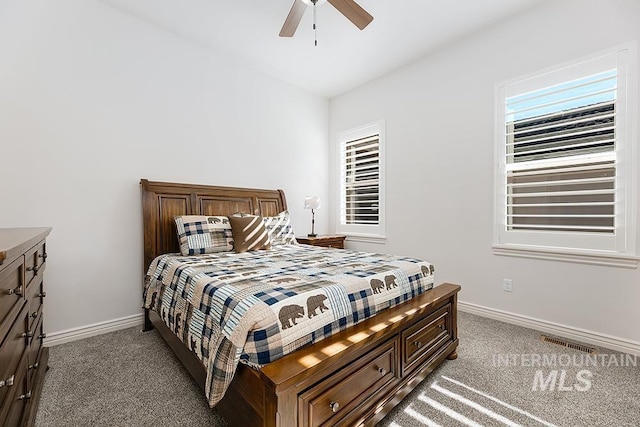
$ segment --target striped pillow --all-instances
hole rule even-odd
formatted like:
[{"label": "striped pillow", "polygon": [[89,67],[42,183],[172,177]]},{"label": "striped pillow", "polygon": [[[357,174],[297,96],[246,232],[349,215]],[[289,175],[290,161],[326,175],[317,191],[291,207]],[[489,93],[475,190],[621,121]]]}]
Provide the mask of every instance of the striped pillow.
[{"label": "striped pillow", "polygon": [[237,253],[271,248],[269,236],[264,224],[263,218],[260,216],[249,215],[239,216],[229,216],[229,218],[236,251]]},{"label": "striped pillow", "polygon": [[284,211],[274,217],[264,217],[264,221],[265,227],[269,235],[271,246],[291,244],[297,244],[293,229],[290,223],[290,216],[288,211]]},{"label": "striped pillow", "polygon": [[177,216],[174,218],[176,225],[181,254],[185,256],[229,251],[233,250],[233,240],[231,228],[227,217],[223,216],[206,216],[186,215],[184,216]]}]

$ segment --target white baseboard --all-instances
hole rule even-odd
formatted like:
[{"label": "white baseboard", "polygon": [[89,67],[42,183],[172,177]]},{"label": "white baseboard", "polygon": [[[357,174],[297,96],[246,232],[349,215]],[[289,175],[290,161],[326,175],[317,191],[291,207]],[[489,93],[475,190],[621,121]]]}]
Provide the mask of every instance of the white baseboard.
[{"label": "white baseboard", "polygon": [[111,332],[137,326],[142,326],[144,321],[144,313],[140,313],[133,315],[93,324],[52,333],[48,333],[44,341],[44,345],[49,347]]},{"label": "white baseboard", "polygon": [[461,301],[458,301],[458,309],[461,311],[521,326],[562,337],[581,343],[585,343],[594,345],[625,353],[636,355],[640,355],[640,343],[608,335],[555,323],[539,319]]},{"label": "white baseboard", "polygon": [[[575,341],[594,345],[630,354],[640,355],[640,343],[608,335],[555,323],[522,315],[504,311],[462,301],[458,301],[458,309],[461,311],[529,328],[569,339]],[[136,326],[143,326],[144,314],[140,313],[134,315],[58,332],[48,333],[43,345],[49,347]]]}]

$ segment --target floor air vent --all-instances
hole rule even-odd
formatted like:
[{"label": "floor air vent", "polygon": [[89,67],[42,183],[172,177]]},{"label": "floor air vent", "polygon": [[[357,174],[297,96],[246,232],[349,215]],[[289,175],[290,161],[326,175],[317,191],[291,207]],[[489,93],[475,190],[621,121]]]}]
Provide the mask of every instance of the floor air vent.
[{"label": "floor air vent", "polygon": [[581,344],[573,343],[561,338],[553,337],[545,335],[541,335],[540,338],[543,341],[573,349],[591,354],[596,354],[596,350],[594,348]]}]

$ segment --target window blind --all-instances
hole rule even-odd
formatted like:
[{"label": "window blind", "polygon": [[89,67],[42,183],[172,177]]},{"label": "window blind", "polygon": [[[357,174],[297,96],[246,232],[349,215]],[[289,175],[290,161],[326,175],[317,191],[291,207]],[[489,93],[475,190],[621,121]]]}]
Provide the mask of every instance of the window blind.
[{"label": "window blind", "polygon": [[341,222],[345,224],[380,225],[380,138],[378,134],[348,141],[341,144],[340,156],[341,160],[341,172],[343,191],[340,209]]},{"label": "window blind", "polygon": [[613,234],[615,230],[616,174],[616,107],[617,73],[614,69],[542,89],[506,98],[506,217],[507,230],[552,231]]}]

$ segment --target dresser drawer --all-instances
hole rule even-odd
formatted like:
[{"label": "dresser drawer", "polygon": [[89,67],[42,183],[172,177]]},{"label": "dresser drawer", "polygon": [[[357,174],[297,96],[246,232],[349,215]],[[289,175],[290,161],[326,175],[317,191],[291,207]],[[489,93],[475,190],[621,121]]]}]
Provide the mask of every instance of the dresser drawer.
[{"label": "dresser drawer", "polygon": [[23,308],[8,333],[0,348],[0,384],[4,383],[0,390],[0,402],[4,402],[14,386],[17,385],[18,377],[23,377],[18,368],[19,363],[25,352],[27,344],[26,334],[28,326],[28,314],[27,309]]},{"label": "dresser drawer", "polygon": [[24,271],[24,258],[21,256],[13,262],[0,271],[0,344],[13,323],[18,310],[20,309],[25,300]]},{"label": "dresser drawer", "polygon": [[342,423],[354,410],[365,409],[368,402],[372,402],[376,395],[384,391],[385,387],[398,381],[397,364],[397,339],[393,339],[369,352],[369,353],[326,378],[319,383],[299,396],[299,415],[302,426],[333,426]]},{"label": "dresser drawer", "polygon": [[30,373],[29,377],[30,379],[30,388],[34,383],[34,378],[37,372],[38,364],[43,346],[43,341],[46,335],[43,330],[42,316],[39,316],[34,327],[30,331],[30,346],[28,352],[28,366],[27,368]]},{"label": "dresser drawer", "polygon": [[45,263],[46,257],[46,252],[45,243],[43,242],[25,252],[25,282],[28,286],[32,280],[39,275],[41,277],[46,265]]},{"label": "dresser drawer", "polygon": [[452,339],[452,323],[451,304],[447,304],[435,312],[431,315],[408,328],[401,333],[401,339],[403,352],[402,365],[402,373],[404,375],[425,361],[444,345]]},{"label": "dresser drawer", "polygon": [[337,238],[329,238],[324,241],[320,244],[316,244],[320,246],[331,248],[344,249],[344,239],[343,237],[339,237]]},{"label": "dresser drawer", "polygon": [[27,288],[27,294],[28,308],[30,316],[30,323],[29,327],[31,328],[36,320],[42,313],[42,308],[43,300],[46,295],[43,288],[43,280],[42,276],[36,276],[36,280],[32,281],[30,285]]},{"label": "dresser drawer", "polygon": [[26,357],[22,357],[17,370],[13,386],[7,391],[6,398],[0,405],[0,424],[4,427],[17,427],[24,424],[25,410],[32,395],[27,391],[28,387],[27,380],[25,374],[27,359]]},{"label": "dresser drawer", "polygon": [[47,256],[48,256],[46,250],[46,242],[42,242],[39,246],[38,244],[38,250],[36,255],[37,257],[36,265],[41,268],[40,269],[40,270],[44,269],[44,266],[46,262]]}]

